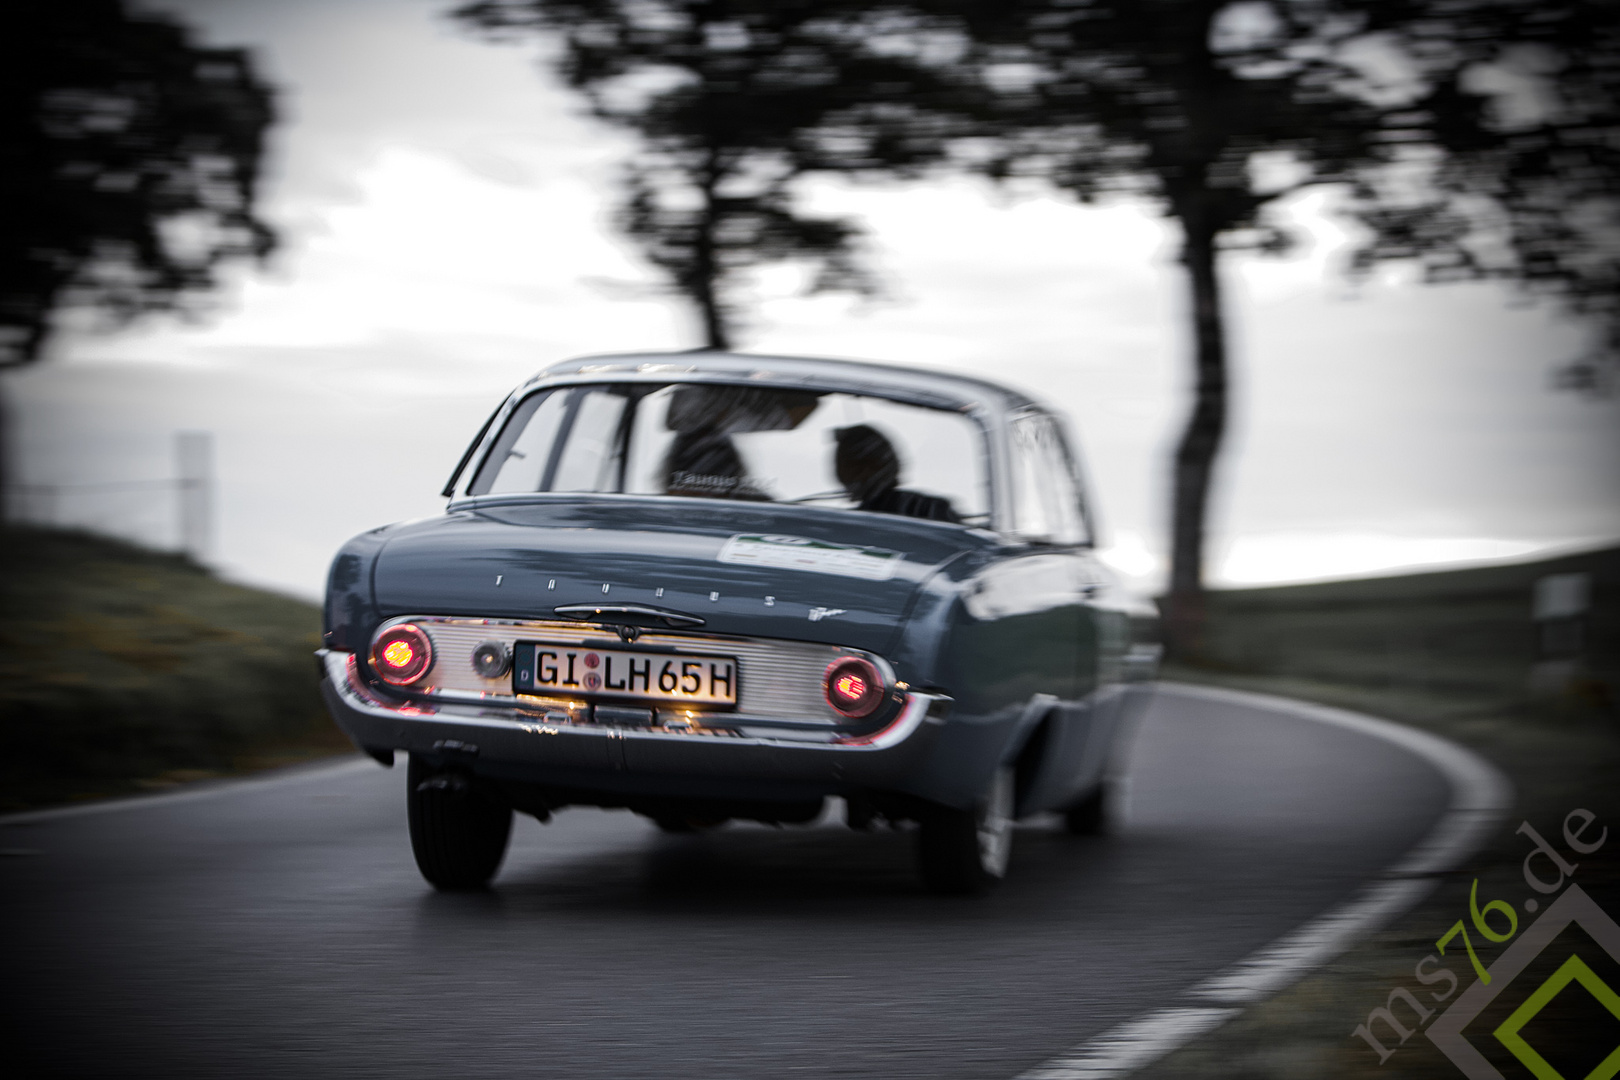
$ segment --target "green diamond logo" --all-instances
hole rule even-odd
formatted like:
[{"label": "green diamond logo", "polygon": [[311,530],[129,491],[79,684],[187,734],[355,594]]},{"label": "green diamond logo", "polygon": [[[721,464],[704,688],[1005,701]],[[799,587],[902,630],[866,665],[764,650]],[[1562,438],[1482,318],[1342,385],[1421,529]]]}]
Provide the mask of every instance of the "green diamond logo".
[{"label": "green diamond logo", "polygon": [[1520,1034],[1522,1028],[1527,1024],[1573,981],[1583,987],[1616,1018],[1620,1020],[1620,996],[1592,971],[1578,956],[1572,955],[1494,1031],[1495,1037],[1539,1080],[1610,1080],[1620,1072],[1620,1045],[1583,1078],[1566,1078],[1542,1057]]},{"label": "green diamond logo", "polygon": [[[1620,963],[1620,927],[1577,885],[1572,883],[1489,967],[1491,982],[1477,981],[1458,995],[1454,1003],[1428,1026],[1424,1034],[1470,1080],[1506,1080],[1463,1033],[1468,1024],[1482,1013],[1568,926],[1577,925],[1607,956]],[[1575,984],[1591,995],[1596,1016],[1604,1010],[1620,1019],[1620,996],[1579,959],[1573,955],[1497,1028],[1494,1035],[1537,1080],[1611,1080],[1620,1074],[1620,1046],[1606,1056],[1584,1076],[1568,1077],[1558,1071],[1532,1045],[1521,1029],[1535,1025],[1537,1017],[1548,1003]]]}]

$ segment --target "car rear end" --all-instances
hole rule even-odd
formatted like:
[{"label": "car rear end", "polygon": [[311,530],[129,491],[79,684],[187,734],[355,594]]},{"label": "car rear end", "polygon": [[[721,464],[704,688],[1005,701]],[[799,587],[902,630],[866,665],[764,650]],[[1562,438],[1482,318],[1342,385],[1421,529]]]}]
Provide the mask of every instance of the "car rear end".
[{"label": "car rear end", "polygon": [[[920,817],[931,807],[972,807],[994,771],[1015,715],[954,716],[949,673],[939,670],[967,576],[997,548],[990,409],[891,379],[880,393],[836,364],[765,373],[592,364],[521,387],[492,420],[452,480],[447,514],[358,536],[335,559],[327,600],[322,691],[340,727],[378,761],[409,754],[413,841],[424,873],[444,887],[479,883],[493,871],[512,807],[543,819],[564,805],[627,807],[676,829],[738,818],[785,823],[815,819],[828,796],[843,795],[866,816]],[[849,462],[848,447],[861,446],[867,465]]]}]

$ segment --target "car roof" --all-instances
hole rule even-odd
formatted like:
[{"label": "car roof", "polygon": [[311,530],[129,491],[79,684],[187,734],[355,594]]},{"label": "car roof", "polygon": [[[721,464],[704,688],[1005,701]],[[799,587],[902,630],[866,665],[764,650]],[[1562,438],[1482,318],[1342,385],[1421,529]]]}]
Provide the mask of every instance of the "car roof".
[{"label": "car roof", "polygon": [[1008,411],[1041,405],[1023,393],[983,379],[920,368],[853,360],[749,354],[702,349],[689,351],[624,353],[585,357],[563,361],[544,368],[525,386],[566,378],[585,377],[615,381],[673,381],[745,378],[757,385],[795,385],[827,390],[850,390],[956,408],[987,408],[994,411]]}]

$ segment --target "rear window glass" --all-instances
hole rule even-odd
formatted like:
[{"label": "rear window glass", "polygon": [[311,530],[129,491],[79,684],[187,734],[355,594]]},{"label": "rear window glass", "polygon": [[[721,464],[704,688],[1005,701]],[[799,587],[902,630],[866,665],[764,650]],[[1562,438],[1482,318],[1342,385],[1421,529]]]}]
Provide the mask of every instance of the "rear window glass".
[{"label": "rear window glass", "polygon": [[471,495],[541,492],[602,492],[821,505],[976,525],[989,523],[984,435],[976,422],[959,412],[921,407],[874,396],[718,384],[624,385],[601,384],[567,387],[535,393],[515,408],[466,491]]}]

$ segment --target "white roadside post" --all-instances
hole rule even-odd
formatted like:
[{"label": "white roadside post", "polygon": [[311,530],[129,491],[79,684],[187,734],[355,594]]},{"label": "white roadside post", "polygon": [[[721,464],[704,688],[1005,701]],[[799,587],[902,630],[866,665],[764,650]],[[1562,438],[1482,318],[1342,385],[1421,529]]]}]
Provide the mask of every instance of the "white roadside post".
[{"label": "white roadside post", "polygon": [[1592,578],[1590,573],[1575,572],[1545,575],[1536,580],[1533,593],[1532,615],[1535,637],[1535,658],[1530,677],[1531,691],[1539,695],[1556,696],[1569,692],[1584,672],[1584,655],[1586,651],[1586,632],[1585,619],[1590,607]]},{"label": "white roadside post", "polygon": [[198,563],[204,563],[211,553],[212,540],[213,466],[213,433],[208,431],[180,431],[174,436],[178,479],[177,484],[180,549]]}]

